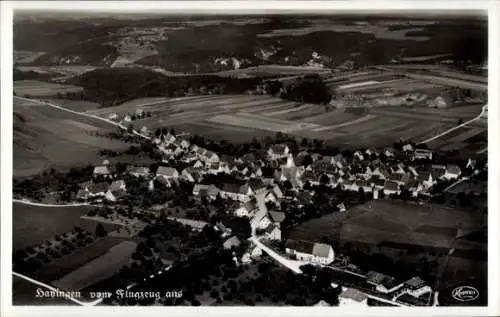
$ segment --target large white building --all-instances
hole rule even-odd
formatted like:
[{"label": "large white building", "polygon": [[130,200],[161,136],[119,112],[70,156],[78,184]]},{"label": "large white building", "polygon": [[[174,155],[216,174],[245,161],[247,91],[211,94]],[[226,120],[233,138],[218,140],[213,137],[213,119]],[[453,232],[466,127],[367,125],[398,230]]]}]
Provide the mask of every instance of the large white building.
[{"label": "large white building", "polygon": [[285,250],[287,254],[294,256],[298,260],[307,261],[313,264],[319,264],[326,265],[332,263],[334,260],[334,253],[333,249],[330,245],[321,243],[314,243],[306,241],[296,240],[291,240],[291,239],[286,242],[285,246]]}]

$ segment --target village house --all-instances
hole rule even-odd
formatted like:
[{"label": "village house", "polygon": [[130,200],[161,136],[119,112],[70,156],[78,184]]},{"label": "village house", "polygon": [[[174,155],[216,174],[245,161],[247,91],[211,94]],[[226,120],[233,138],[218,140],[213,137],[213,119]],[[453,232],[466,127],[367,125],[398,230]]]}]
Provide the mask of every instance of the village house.
[{"label": "village house", "polygon": [[118,119],[118,115],[115,113],[111,113],[108,115],[108,119],[114,121]]},{"label": "village house", "polygon": [[139,108],[137,110],[136,108],[135,115],[140,118],[144,116],[145,113],[143,109]]},{"label": "village house", "polygon": [[431,287],[427,285],[426,284],[421,278],[417,277],[414,277],[409,280],[405,282],[404,283],[404,289],[405,287],[407,293],[416,298],[421,296],[432,291]]},{"label": "village house", "polygon": [[248,201],[253,193],[251,189],[248,185],[248,184],[241,185],[228,183],[223,184],[220,194],[221,193],[222,198],[230,198],[234,200],[244,201]]},{"label": "village house", "polygon": [[133,120],[132,119],[130,115],[126,115],[123,119],[123,122],[128,123],[129,123]]},{"label": "village house", "polygon": [[446,166],[445,172],[443,176],[443,178],[448,180],[457,179],[459,178],[461,174],[461,170],[459,166],[451,164]]},{"label": "village house", "polygon": [[220,160],[218,155],[212,151],[208,151],[203,154],[202,159],[206,162],[210,164],[216,163],[220,162],[218,161]]},{"label": "village house", "polygon": [[220,190],[214,185],[213,184],[209,185],[201,184],[195,184],[192,192],[194,196],[199,196],[201,192],[201,191],[206,190],[209,195],[213,195],[215,199]]},{"label": "village house", "polygon": [[[199,163],[198,156],[193,153],[187,153],[187,154],[183,156],[182,161],[183,162],[187,164],[191,164],[193,162],[198,161]],[[200,164],[202,164],[201,161]]]},{"label": "village house", "polygon": [[109,184],[105,182],[101,182],[97,183],[94,183],[87,187],[86,190],[88,193],[88,198],[101,198],[105,197],[107,193],[109,188]]},{"label": "village house", "polygon": [[192,167],[188,167],[184,169],[183,169],[181,173],[180,178],[185,181],[193,183],[194,182],[200,182],[203,178],[203,177],[200,172],[200,169],[197,169]]},{"label": "village house", "polygon": [[328,265],[334,261],[334,253],[333,249],[330,245],[321,243],[314,243],[306,241],[288,239],[285,245],[285,250],[286,254],[292,255],[298,260],[303,261],[307,261],[313,264],[317,264]]},{"label": "village house", "polygon": [[265,235],[267,239],[272,240],[281,240],[281,232],[280,228],[276,225],[274,224],[270,224],[265,230]]},{"label": "village house", "polygon": [[366,275],[366,279],[367,283],[373,286],[379,292],[387,294],[387,293],[391,293],[403,287],[403,283],[397,282],[393,277],[380,273],[373,271],[369,271]]},{"label": "village house", "polygon": [[432,155],[433,155],[432,151],[425,149],[416,149],[413,155],[413,160],[422,160],[420,159],[432,160]]},{"label": "village house", "polygon": [[167,145],[169,144],[173,144],[175,142],[176,138],[174,135],[169,132],[168,134],[167,132],[167,134],[163,136],[164,143]]},{"label": "village house", "polygon": [[343,203],[341,203],[336,206],[339,210],[339,212],[345,212],[347,210],[345,204]]},{"label": "village house", "polygon": [[405,144],[404,146],[403,144],[402,151],[405,152],[413,152],[413,146],[410,144]]},{"label": "village house", "polygon": [[239,217],[249,217],[254,214],[254,213],[258,207],[257,205],[257,201],[254,197],[248,201],[244,203],[238,208],[234,211],[234,214]]},{"label": "village house", "polygon": [[183,138],[176,138],[176,139],[173,143],[178,147],[183,148],[181,149],[187,150],[189,149],[190,143],[189,141]]},{"label": "village house", "polygon": [[102,177],[107,178],[111,177],[111,175],[108,166],[104,165],[102,166],[97,166],[94,168],[93,175],[95,177]]},{"label": "village house", "polygon": [[364,159],[364,156],[363,155],[360,151],[356,151],[353,155],[355,158],[361,161],[365,160]]},{"label": "village house", "polygon": [[151,135],[151,131],[145,126],[143,126],[140,130],[140,132],[142,135],[149,136]]},{"label": "village house", "polygon": [[343,155],[339,153],[340,154],[335,155],[335,158],[334,156],[336,166],[341,169],[345,166],[347,165],[347,161]]},{"label": "village house", "polygon": [[248,185],[252,191],[255,195],[265,192],[267,190],[267,186],[261,179],[257,178],[252,178],[248,180]]},{"label": "village house", "polygon": [[390,148],[386,148],[383,153],[386,157],[391,158],[395,156],[395,154],[394,149]]},{"label": "village house", "polygon": [[275,160],[283,157],[287,157],[289,155],[290,151],[287,145],[283,144],[275,144],[269,148],[267,153],[270,160]]},{"label": "village house", "polygon": [[148,167],[138,166],[140,167],[134,167],[129,171],[130,175],[131,175],[138,178],[141,177],[147,178],[150,174],[150,168]]},{"label": "village house", "polygon": [[338,298],[339,302],[339,306],[352,306],[350,307],[359,306],[368,306],[368,299],[367,295],[358,290],[354,288],[352,288],[342,287],[342,291],[339,295]]},{"label": "village house", "polygon": [[384,183],[384,187],[383,191],[386,196],[393,195],[391,194],[399,195],[400,191],[399,184],[395,182],[388,180],[387,179]]},{"label": "village house", "polygon": [[226,240],[223,244],[224,249],[230,249],[238,247],[241,243],[239,239],[235,236],[232,237]]},{"label": "village house", "polygon": [[160,166],[157,171],[156,174],[156,178],[166,183],[168,187],[172,186],[173,183],[177,183],[178,181],[179,175],[178,171],[174,168],[170,167]]}]

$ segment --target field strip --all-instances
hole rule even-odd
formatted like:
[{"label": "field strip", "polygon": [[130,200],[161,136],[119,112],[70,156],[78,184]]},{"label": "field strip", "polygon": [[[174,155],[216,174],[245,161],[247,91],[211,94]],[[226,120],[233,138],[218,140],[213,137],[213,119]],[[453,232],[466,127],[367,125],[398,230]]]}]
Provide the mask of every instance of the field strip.
[{"label": "field strip", "polygon": [[337,89],[342,90],[346,89],[359,87],[368,86],[381,83],[380,81],[370,80],[369,81],[359,82],[342,85],[337,87]]},{"label": "field strip", "polygon": [[294,112],[301,111],[301,110],[311,108],[311,104],[305,104],[298,107],[296,107],[280,110],[275,111],[267,113],[266,116],[272,116]]},{"label": "field strip", "polygon": [[[212,107],[220,107],[224,105],[231,105],[236,103],[249,102],[255,102],[255,96],[250,96],[245,98],[240,97],[235,100],[231,98],[220,98],[206,100],[186,101],[172,103],[171,106],[180,109],[187,109]],[[250,99],[249,97],[254,97]]]},{"label": "field strip", "polygon": [[484,130],[477,128],[473,128],[450,139],[447,140],[450,142],[461,142],[466,140],[482,132]]},{"label": "field strip", "polygon": [[377,117],[372,120],[369,120],[361,123],[340,128],[339,130],[348,134],[367,135],[371,135],[377,128],[384,127],[391,127],[395,124],[402,121],[400,120],[402,119],[392,118]]},{"label": "field strip", "polygon": [[386,126],[379,128],[381,129],[375,129],[369,134],[374,135],[383,134],[396,132],[397,131],[404,131],[408,126],[408,128],[414,123],[410,122],[401,122],[403,123],[392,125],[393,126],[388,126],[384,124]]},{"label": "field strip", "polygon": [[294,107],[300,103],[294,102],[288,102],[282,101],[282,103],[280,104],[274,105],[268,106],[270,105],[261,105],[254,107],[251,109],[245,109],[245,112],[251,113],[262,112],[262,114],[267,116],[267,114],[263,113],[266,111],[271,111],[279,109],[287,109],[291,107],[293,108]]},{"label": "field strip", "polygon": [[322,127],[314,129],[313,130],[314,132],[318,132],[322,131],[344,127],[355,124],[360,123],[376,118],[378,116],[369,114],[370,115],[366,115],[358,119],[342,123],[330,126]]},{"label": "field strip", "polygon": [[218,107],[223,109],[230,110],[241,108],[250,107],[250,106],[267,105],[272,105],[280,103],[282,103],[282,99],[272,98],[267,99],[260,98],[256,99],[255,99],[244,102],[242,102],[238,100],[229,102],[224,104],[217,104]]},{"label": "field strip", "polygon": [[251,128],[259,130],[264,130],[276,132],[288,132],[296,130],[303,128],[301,124],[296,122],[293,123],[285,122],[278,123],[274,122],[265,122],[265,118],[250,118],[238,115],[222,114],[207,119],[204,121],[215,123],[217,124],[230,125],[247,128]]},{"label": "field strip", "polygon": [[446,131],[428,139],[427,139],[417,143],[419,144],[424,144],[430,142],[447,134],[455,130],[465,126],[481,118],[487,110],[487,105],[486,105],[484,106],[483,106],[480,114],[474,118],[465,122]]},{"label": "field strip", "polygon": [[455,150],[459,150],[467,146],[468,145],[462,142],[448,142],[444,145],[439,148],[444,151]]},{"label": "field strip", "polygon": [[397,110],[396,111],[385,109],[370,108],[370,113],[378,115],[393,117],[397,117],[406,119],[415,120],[421,119],[422,120],[426,120],[439,122],[446,123],[456,123],[457,119],[455,118],[451,118],[443,117],[435,115],[428,114],[415,112],[416,113],[411,113],[410,111],[406,112],[401,112]]},{"label": "field strip", "polygon": [[96,127],[95,126],[69,119],[65,120],[63,120],[61,121],[77,127],[83,130],[86,130],[97,131],[100,129]]},{"label": "field strip", "polygon": [[487,151],[488,149],[488,147],[486,147],[476,152],[476,154],[481,154]]},{"label": "field strip", "polygon": [[277,118],[269,117],[252,113],[239,112],[235,114],[235,115],[241,118],[258,121],[264,123],[282,125],[289,125],[290,129],[285,130],[288,131],[293,131],[299,129],[311,129],[315,128],[320,127],[320,125],[311,123],[306,123],[299,121],[286,120]]},{"label": "field strip", "polygon": [[12,272],[13,275],[20,278],[32,283],[43,287],[49,290],[57,292],[60,292],[65,295],[63,296],[67,299],[77,304],[84,306],[94,306],[102,302],[102,298],[92,302],[83,302],[68,295],[65,292],[58,289],[49,285],[36,280],[21,274],[14,272]]},{"label": "field strip", "polygon": [[411,78],[427,81],[448,86],[456,87],[486,91],[488,85],[484,83],[478,83],[456,78],[446,78],[435,75],[428,75],[412,73],[405,72],[405,75]]}]

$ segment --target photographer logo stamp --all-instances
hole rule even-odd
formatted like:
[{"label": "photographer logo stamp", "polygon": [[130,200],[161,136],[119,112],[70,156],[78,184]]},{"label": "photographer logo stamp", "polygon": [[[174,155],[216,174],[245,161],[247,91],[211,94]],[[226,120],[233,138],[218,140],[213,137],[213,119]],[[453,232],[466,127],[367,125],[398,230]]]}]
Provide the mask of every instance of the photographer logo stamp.
[{"label": "photographer logo stamp", "polygon": [[459,301],[466,302],[472,301],[478,298],[479,297],[479,293],[477,289],[473,287],[469,286],[459,286],[461,287],[456,287],[452,292],[452,297],[457,300]]}]

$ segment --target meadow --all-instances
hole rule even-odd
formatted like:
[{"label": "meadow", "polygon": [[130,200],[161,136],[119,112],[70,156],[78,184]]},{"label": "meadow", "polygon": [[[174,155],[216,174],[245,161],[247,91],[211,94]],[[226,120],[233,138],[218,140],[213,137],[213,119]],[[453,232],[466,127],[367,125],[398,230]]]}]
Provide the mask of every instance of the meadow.
[{"label": "meadow", "polygon": [[14,176],[29,176],[51,167],[61,169],[68,169],[72,167],[83,166],[90,164],[97,164],[102,161],[98,153],[101,149],[118,150],[123,150],[132,145],[119,140],[100,137],[95,135],[96,131],[104,133],[117,130],[117,128],[109,123],[93,118],[86,117],[44,105],[14,98],[13,110],[14,114]]}]

